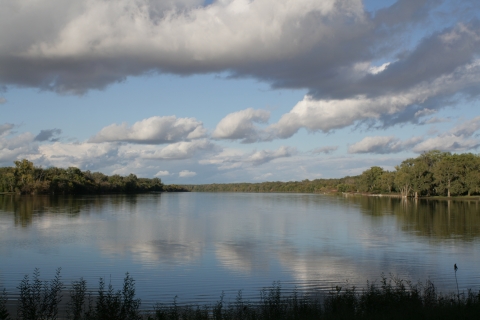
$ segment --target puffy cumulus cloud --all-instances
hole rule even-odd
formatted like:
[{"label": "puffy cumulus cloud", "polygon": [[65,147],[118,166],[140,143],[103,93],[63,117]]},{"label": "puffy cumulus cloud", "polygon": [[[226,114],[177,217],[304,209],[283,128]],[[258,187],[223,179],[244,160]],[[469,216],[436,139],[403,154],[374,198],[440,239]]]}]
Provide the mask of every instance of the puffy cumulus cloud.
[{"label": "puffy cumulus cloud", "polygon": [[297,152],[296,148],[282,146],[276,150],[263,150],[255,152],[249,156],[245,160],[246,162],[250,162],[254,165],[260,165],[271,161],[278,158],[289,157]]},{"label": "puffy cumulus cloud", "polygon": [[31,133],[27,132],[10,138],[0,138],[0,163],[11,165],[11,163],[19,158],[27,158],[34,154],[38,154],[38,146],[34,142],[34,137]]},{"label": "puffy cumulus cloud", "polygon": [[145,144],[163,144],[186,140],[202,138],[206,135],[206,130],[201,122],[193,118],[177,118],[174,116],[165,116],[163,117],[156,116],[136,122],[131,127],[126,123],[110,125],[104,128],[88,141],[93,143],[108,142],[125,142]]},{"label": "puffy cumulus cloud", "polygon": [[403,141],[393,136],[376,136],[372,137],[366,137],[360,141],[348,147],[348,152],[353,154],[356,153],[374,153],[378,154],[397,153],[408,149],[412,147],[424,139],[420,137],[414,137],[408,140]]},{"label": "puffy cumulus cloud", "polygon": [[154,176],[154,177],[158,177],[169,176],[170,174],[170,172],[169,171],[161,170],[157,172]]},{"label": "puffy cumulus cloud", "polygon": [[54,138],[54,136],[56,136],[62,133],[62,129],[58,129],[54,128],[56,129],[51,129],[41,130],[39,134],[36,137],[35,135],[34,141],[40,141],[38,142],[47,141],[51,141],[53,142],[58,141],[58,138]]},{"label": "puffy cumulus cloud", "polygon": [[453,134],[443,134],[443,135],[428,139],[418,145],[412,150],[418,153],[420,153],[431,150],[437,150],[455,152],[461,152],[478,148],[480,145],[480,141],[477,139],[469,139],[462,136],[457,136]]},{"label": "puffy cumulus cloud", "polygon": [[178,142],[170,144],[164,147],[152,146],[145,147],[145,146],[126,145],[121,147],[120,154],[122,157],[131,159],[138,158],[154,160],[178,160],[189,159],[200,152],[206,152],[213,151],[218,147],[206,139],[201,139],[199,140]]},{"label": "puffy cumulus cloud", "polygon": [[114,167],[119,166],[126,165],[127,161],[119,156],[119,145],[112,143],[103,144],[85,143],[66,143],[57,142],[49,144],[43,144],[38,147],[39,151],[39,158],[34,162],[46,166],[67,167],[74,166],[84,170],[101,170],[110,172]]},{"label": "puffy cumulus cloud", "polygon": [[181,170],[183,171],[179,172],[179,177],[183,178],[187,178],[196,176],[197,174],[198,173],[187,170]]},{"label": "puffy cumulus cloud", "polygon": [[[171,163],[171,169],[181,164],[182,160],[189,161],[189,165],[196,162],[195,158],[200,159],[210,153],[219,152],[220,148],[207,139],[197,139],[190,141],[183,141],[169,144],[165,146],[153,145],[142,145],[129,143],[109,142],[100,143],[84,142],[64,142],[54,141],[51,137],[61,131],[59,129],[43,130],[37,137],[28,132],[18,134],[14,131],[15,125],[7,123],[0,125],[0,164],[10,166],[14,160],[25,158],[34,161],[36,165],[63,167],[75,166],[83,170],[101,171],[107,174],[128,174],[132,172],[143,174],[147,176],[171,176],[171,171],[165,171],[165,164]],[[47,143],[39,143],[43,140]]]},{"label": "puffy cumulus cloud", "polygon": [[313,149],[311,152],[314,154],[321,154],[321,153],[325,154],[329,154],[337,150],[338,148],[338,146],[324,146],[326,147],[321,147]]},{"label": "puffy cumulus cloud", "polygon": [[438,150],[454,152],[461,152],[476,149],[480,146],[480,138],[475,134],[480,128],[480,117],[475,117],[475,118],[464,122],[456,126],[447,132],[440,134],[437,136],[426,140],[414,147],[413,151],[420,153],[431,150]]},{"label": "puffy cumulus cloud", "polygon": [[218,139],[242,140],[243,143],[248,143],[255,142],[262,139],[262,131],[253,124],[256,123],[265,123],[269,120],[270,112],[263,110],[255,110],[251,108],[232,113],[228,115],[220,121],[212,135],[213,138]]},{"label": "puffy cumulus cloud", "polygon": [[476,60],[469,64],[460,67],[453,72],[430,81],[423,82],[414,87],[402,92],[375,97],[370,97],[363,95],[347,99],[316,100],[313,96],[306,96],[288,113],[283,115],[278,122],[269,126],[265,129],[270,135],[280,138],[288,138],[294,135],[299,129],[304,128],[311,132],[321,131],[326,132],[364,122],[373,121],[380,122],[382,126],[388,126],[400,122],[412,121],[418,111],[425,113],[425,109],[422,105],[435,101],[439,101],[440,97],[448,97],[468,91],[475,87],[480,87],[480,60]]},{"label": "puffy cumulus cloud", "polygon": [[276,150],[263,150],[246,153],[235,150],[224,150],[208,159],[204,159],[199,162],[202,164],[210,164],[217,165],[220,170],[234,169],[236,168],[252,166],[258,166],[274,160],[276,159],[290,157],[298,152],[295,148],[282,146]]}]

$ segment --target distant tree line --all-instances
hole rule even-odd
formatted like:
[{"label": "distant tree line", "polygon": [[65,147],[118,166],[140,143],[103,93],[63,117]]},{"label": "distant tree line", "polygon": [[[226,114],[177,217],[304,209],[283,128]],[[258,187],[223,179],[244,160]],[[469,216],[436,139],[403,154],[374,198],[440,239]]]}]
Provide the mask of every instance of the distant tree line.
[{"label": "distant tree line", "polygon": [[4,167],[0,168],[0,192],[12,192],[24,194],[82,194],[105,193],[136,193],[151,192],[174,191],[186,191],[177,185],[165,186],[159,178],[139,178],[133,174],[126,176],[121,176],[117,174],[109,176],[99,172],[82,171],[76,167],[62,168],[52,167],[44,169],[36,166],[30,161],[24,159],[20,161],[14,161],[15,167]]},{"label": "distant tree line", "polygon": [[164,185],[159,178],[139,178],[133,174],[126,176],[114,175],[108,176],[99,172],[82,171],[74,166],[66,169],[53,167],[45,169],[36,166],[28,160],[15,161],[15,167],[6,167],[0,168],[0,192],[13,192],[26,194],[57,193],[69,194],[82,193],[135,193],[157,191],[175,192],[180,191],[209,192],[284,192],[307,193],[342,192],[350,192],[398,194],[404,197],[476,195],[480,194],[480,156],[471,153],[455,154],[435,150],[421,154],[416,158],[410,158],[405,160],[392,171],[388,171],[376,165],[365,171],[360,175],[334,179],[321,179],[285,182],[239,183],[192,185]]},{"label": "distant tree line", "polygon": [[400,165],[395,167],[395,171],[387,171],[377,166],[372,167],[358,176],[349,176],[338,179],[321,179],[286,182],[240,183],[196,185],[184,185],[186,189],[192,191],[217,192],[289,192],[310,193],[335,192],[351,192],[397,194],[405,197],[436,196],[452,196],[480,194],[480,155],[475,155],[471,153],[455,154],[435,150],[421,154],[416,158],[405,159]]},{"label": "distant tree line", "polygon": [[280,182],[281,181],[256,183],[238,183],[216,184],[192,185],[183,185],[184,188],[190,191],[199,192],[279,192],[304,193],[313,193],[330,192],[337,189],[340,186],[347,186],[344,188],[354,191],[355,177],[343,177],[345,178],[333,179],[320,179],[310,180],[306,179],[302,181]]}]

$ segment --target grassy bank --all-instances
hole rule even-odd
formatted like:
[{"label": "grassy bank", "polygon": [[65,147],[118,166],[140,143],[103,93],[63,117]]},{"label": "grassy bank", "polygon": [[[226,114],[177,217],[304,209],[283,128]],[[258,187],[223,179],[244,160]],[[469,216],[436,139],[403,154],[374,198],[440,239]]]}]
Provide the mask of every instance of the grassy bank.
[{"label": "grassy bank", "polygon": [[27,274],[18,286],[19,296],[15,302],[16,312],[7,307],[10,302],[6,291],[0,299],[0,319],[5,320],[10,319],[39,320],[45,319],[104,320],[132,320],[136,319],[157,320],[210,320],[238,320],[242,319],[261,320],[304,319],[474,319],[480,319],[480,292],[469,291],[446,294],[439,293],[432,282],[413,284],[393,277],[389,279],[383,277],[379,284],[367,282],[367,288],[359,291],[354,287],[335,287],[326,295],[321,297],[295,293],[285,296],[279,284],[274,284],[269,288],[262,290],[258,301],[244,301],[240,290],[234,302],[224,303],[222,295],[217,303],[212,305],[192,306],[178,306],[175,297],[171,304],[157,304],[148,312],[140,311],[141,301],[135,297],[135,282],[127,272],[122,288],[118,291],[100,279],[97,292],[88,292],[86,282],[82,279],[73,282],[66,293],[58,270],[55,278],[49,281],[40,280],[40,273],[36,268],[31,279]]}]

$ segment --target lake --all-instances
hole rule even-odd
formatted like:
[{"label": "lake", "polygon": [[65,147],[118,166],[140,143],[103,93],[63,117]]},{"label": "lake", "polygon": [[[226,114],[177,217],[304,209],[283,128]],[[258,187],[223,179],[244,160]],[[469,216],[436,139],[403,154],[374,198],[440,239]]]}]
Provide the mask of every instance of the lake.
[{"label": "lake", "polygon": [[25,274],[32,275],[34,268],[39,268],[43,279],[51,279],[59,266],[65,285],[84,277],[92,290],[96,289],[100,276],[120,290],[125,273],[129,272],[136,282],[137,296],[142,299],[142,308],[150,308],[156,302],[171,303],[176,295],[178,304],[212,304],[225,292],[225,301],[234,301],[238,291],[242,289],[243,299],[258,301],[262,289],[278,281],[285,292],[299,291],[328,292],[334,285],[365,287],[367,280],[380,282],[382,273],[415,282],[430,279],[444,294],[456,291],[454,263],[458,266],[457,278],[460,290],[480,290],[480,205],[478,201],[407,200],[396,198],[308,194],[242,193],[163,193],[159,194],[79,196],[34,196],[0,195],[0,288],[4,287],[12,295]]}]

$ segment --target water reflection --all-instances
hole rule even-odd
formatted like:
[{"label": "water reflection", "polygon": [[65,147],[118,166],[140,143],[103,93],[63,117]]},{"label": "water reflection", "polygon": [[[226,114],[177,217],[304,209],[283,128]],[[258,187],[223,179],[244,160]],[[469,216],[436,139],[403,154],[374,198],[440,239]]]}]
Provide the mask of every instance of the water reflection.
[{"label": "water reflection", "polygon": [[367,215],[376,216],[394,215],[401,226],[403,231],[417,235],[439,240],[452,239],[461,239],[465,241],[471,241],[480,236],[480,207],[479,200],[452,200],[406,199],[379,197],[350,196],[345,199],[351,203],[359,205],[363,213]]},{"label": "water reflection", "polygon": [[247,275],[251,275],[256,270],[267,270],[269,265],[267,256],[260,247],[260,244],[250,240],[242,240],[244,241],[232,242],[232,241],[220,243],[216,245],[216,257],[223,266],[233,271]]},{"label": "water reflection", "polygon": [[[133,195],[108,195],[86,196],[66,195],[62,196],[40,195],[30,196],[32,195],[0,195],[0,214],[5,213],[13,213],[15,226],[26,227],[30,226],[35,218],[40,218],[45,215],[59,215],[73,217],[83,214],[95,213],[99,214],[105,211],[108,206],[108,210],[119,211],[125,211],[136,212],[137,198],[143,195]],[[160,195],[155,200],[159,201]]]},{"label": "water reflection", "polygon": [[244,290],[245,298],[258,297],[258,289],[278,280],[303,288],[330,289],[333,284],[349,280],[354,285],[363,286],[367,280],[378,279],[381,273],[393,273],[407,280],[424,280],[430,277],[441,282],[447,290],[454,281],[450,269],[456,262],[461,268],[460,286],[480,286],[480,280],[476,266],[480,261],[480,214],[478,201],[459,201],[405,200],[394,198],[352,197],[291,194],[227,194],[189,193],[189,194],[82,196],[0,196],[0,282],[4,274],[8,286],[15,288],[23,276],[37,267],[54,270],[61,266],[67,278],[83,277],[95,284],[99,276],[113,275],[111,281],[121,280],[127,270],[137,279],[139,294],[157,300],[161,295],[188,297],[195,301],[201,297],[215,301],[222,290]]},{"label": "water reflection", "polygon": [[186,242],[182,243],[178,242],[174,242],[161,239],[163,240],[155,240],[137,244],[131,247],[131,250],[136,260],[141,261],[147,266],[155,267],[159,264],[169,266],[182,265],[199,260],[203,252],[203,246],[193,242]]}]

